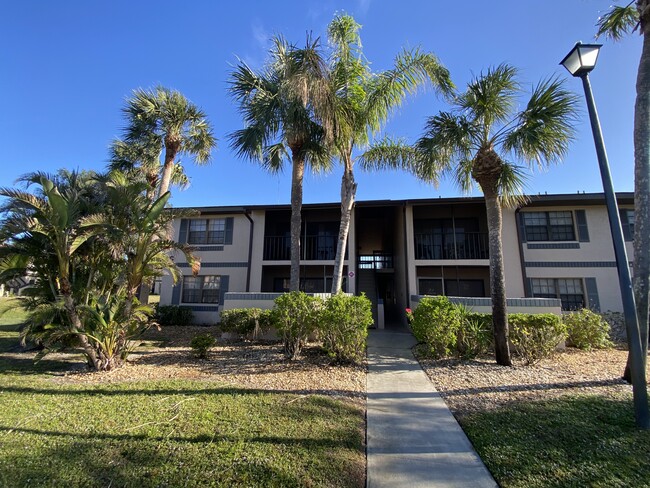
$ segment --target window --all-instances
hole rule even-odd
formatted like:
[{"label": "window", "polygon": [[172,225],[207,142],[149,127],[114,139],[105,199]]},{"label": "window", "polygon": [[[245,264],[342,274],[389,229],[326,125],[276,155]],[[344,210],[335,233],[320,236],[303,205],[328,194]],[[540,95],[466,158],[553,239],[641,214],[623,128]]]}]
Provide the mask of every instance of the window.
[{"label": "window", "polygon": [[522,213],[524,222],[526,239],[529,241],[571,241],[575,240],[575,236],[572,211],[555,211],[553,212],[526,212]]},{"label": "window", "polygon": [[434,296],[443,295],[443,285],[442,279],[437,278],[419,278],[419,295],[425,295]]},{"label": "window", "polygon": [[634,236],[635,220],[635,213],[633,209],[621,209],[620,214],[621,222],[625,240],[628,241],[632,241]]},{"label": "window", "polygon": [[585,304],[584,292],[582,279],[565,279],[543,278],[531,278],[531,284],[533,297],[540,298],[557,298],[561,299],[562,305],[562,310],[577,310],[583,308]]},{"label": "window", "polygon": [[480,279],[445,279],[445,293],[447,296],[470,297],[485,297],[484,281]]},{"label": "window", "polygon": [[226,223],[226,219],[191,219],[189,222],[188,238],[187,242],[190,244],[225,244]]},{"label": "window", "polygon": [[220,291],[220,276],[185,276],[183,280],[182,295],[182,303],[219,303]]}]

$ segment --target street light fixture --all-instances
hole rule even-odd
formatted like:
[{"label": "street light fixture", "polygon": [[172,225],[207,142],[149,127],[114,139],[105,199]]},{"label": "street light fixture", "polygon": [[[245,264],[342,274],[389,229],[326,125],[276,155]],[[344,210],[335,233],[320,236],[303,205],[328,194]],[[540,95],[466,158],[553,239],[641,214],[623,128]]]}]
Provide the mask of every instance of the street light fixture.
[{"label": "street light fixture", "polygon": [[639,327],[629,267],[623,236],[619,212],[614,191],[606,152],[599,120],[588,75],[595,67],[601,45],[597,44],[583,44],[579,41],[560,63],[574,76],[582,78],[603,185],[618,272],[630,354],[630,369],[632,378],[635,414],[638,427],[646,429],[650,428],[650,415],[648,411],[648,403],[645,373],[645,365],[641,343]]}]

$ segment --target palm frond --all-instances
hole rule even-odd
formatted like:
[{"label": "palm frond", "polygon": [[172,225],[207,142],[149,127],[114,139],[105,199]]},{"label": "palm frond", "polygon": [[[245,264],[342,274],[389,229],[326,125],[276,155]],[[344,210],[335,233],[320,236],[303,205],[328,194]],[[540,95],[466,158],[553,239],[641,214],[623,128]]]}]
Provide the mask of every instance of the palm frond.
[{"label": "palm frond", "polygon": [[597,32],[596,37],[604,36],[607,38],[617,41],[626,35],[638,28],[639,22],[639,13],[637,8],[632,4],[635,2],[631,2],[625,6],[613,6],[602,16],[597,20]]},{"label": "palm frond", "polygon": [[483,140],[487,141],[495,123],[504,123],[513,111],[520,88],[519,84],[516,80],[517,70],[513,67],[505,64],[489,68],[486,73],[481,73],[479,77],[473,79],[468,85],[466,92],[459,96],[457,102],[458,106],[467,113],[468,118],[477,122],[483,129]]},{"label": "palm frond", "polygon": [[527,174],[524,168],[511,163],[503,163],[497,186],[499,193],[499,198],[501,203],[504,207],[515,208],[526,203],[527,198],[524,194],[524,189],[527,178]]},{"label": "palm frond", "polygon": [[518,116],[513,131],[505,132],[503,146],[505,150],[514,152],[517,157],[536,164],[540,167],[557,161],[564,157],[568,151],[569,145],[574,137],[577,119],[579,98],[567,89],[563,81],[555,77],[540,81],[534,88],[530,99],[526,107]]}]

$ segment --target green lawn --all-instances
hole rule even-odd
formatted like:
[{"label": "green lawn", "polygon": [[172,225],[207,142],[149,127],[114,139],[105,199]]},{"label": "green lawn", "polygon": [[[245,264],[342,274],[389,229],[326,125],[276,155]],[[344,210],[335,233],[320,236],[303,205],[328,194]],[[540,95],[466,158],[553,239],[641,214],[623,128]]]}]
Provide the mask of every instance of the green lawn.
[{"label": "green lawn", "polygon": [[600,396],[569,396],[542,402],[519,403],[493,411],[469,415],[462,420],[462,426],[479,454],[500,485],[504,487],[538,488],[559,487],[650,487],[650,432],[640,432],[634,426],[631,395],[621,394],[619,398],[607,398]]},{"label": "green lawn", "polygon": [[364,412],[358,405],[317,395],[305,397],[287,393],[238,389],[212,382],[174,380],[99,384],[62,384],[59,380],[62,371],[71,366],[64,361],[43,361],[35,367],[30,359],[7,357],[15,349],[21,314],[15,311],[0,317],[0,481],[0,486],[138,486],[363,486],[365,481]]}]

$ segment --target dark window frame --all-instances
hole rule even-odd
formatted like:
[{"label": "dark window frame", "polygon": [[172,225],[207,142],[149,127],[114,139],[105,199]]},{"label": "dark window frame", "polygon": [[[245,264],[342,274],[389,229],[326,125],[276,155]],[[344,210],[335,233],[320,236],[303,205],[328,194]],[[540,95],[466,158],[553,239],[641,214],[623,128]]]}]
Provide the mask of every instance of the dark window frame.
[{"label": "dark window frame", "polygon": [[[221,275],[200,275],[198,276],[184,276],[181,291],[181,303],[193,303],[191,304],[201,303],[218,304],[220,300],[221,288]],[[216,287],[205,287],[212,282],[207,279],[211,279],[216,281],[217,285]],[[189,283],[195,283],[199,285],[198,287],[189,287]]]},{"label": "dark window frame", "polygon": [[[531,295],[535,298],[555,298],[560,299],[562,303],[561,307],[563,311],[567,311],[578,310],[587,306],[586,286],[583,278],[530,278],[531,282]],[[541,288],[541,279],[547,282],[552,282],[553,286],[553,293],[536,293],[535,290],[536,285],[535,280]],[[569,293],[568,286],[570,281],[572,286],[579,282],[581,293]],[[567,288],[563,294],[561,287],[562,283]],[[549,288],[547,283],[545,287]]]},{"label": "dark window frame", "polygon": [[[204,245],[225,244],[226,238],[226,218],[210,218],[208,219],[189,219],[187,234],[187,243],[193,245]],[[204,226],[203,230],[192,230],[192,226],[198,224],[202,222]],[[214,227],[220,223],[218,230],[211,229],[211,223]]]},{"label": "dark window frame", "polygon": [[[576,221],[573,211],[569,210],[563,210],[559,211],[547,211],[521,212],[525,232],[526,240],[532,242],[567,242],[576,241]],[[553,218],[566,218],[570,218],[570,224],[566,223],[562,224],[557,223],[553,223]]]}]

